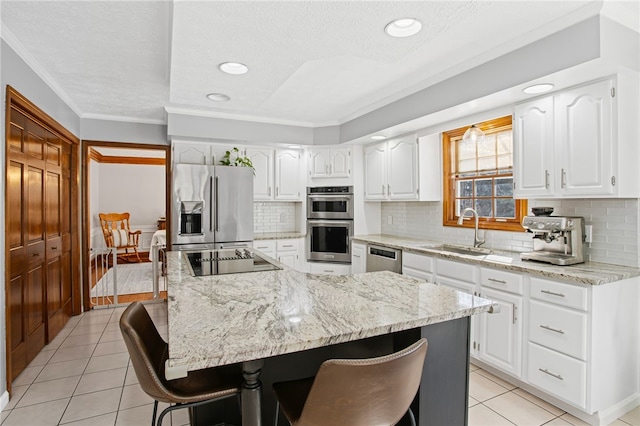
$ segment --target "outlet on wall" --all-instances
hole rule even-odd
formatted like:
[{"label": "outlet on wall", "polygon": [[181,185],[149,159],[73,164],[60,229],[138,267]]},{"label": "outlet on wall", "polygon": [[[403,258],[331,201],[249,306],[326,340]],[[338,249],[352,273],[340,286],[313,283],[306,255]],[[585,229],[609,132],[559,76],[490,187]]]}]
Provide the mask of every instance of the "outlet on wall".
[{"label": "outlet on wall", "polygon": [[592,241],[592,225],[585,225],[585,242],[587,243],[591,243]]},{"label": "outlet on wall", "polygon": [[393,217],[392,215],[388,215],[387,218],[387,223],[388,225],[392,225],[393,223]]}]

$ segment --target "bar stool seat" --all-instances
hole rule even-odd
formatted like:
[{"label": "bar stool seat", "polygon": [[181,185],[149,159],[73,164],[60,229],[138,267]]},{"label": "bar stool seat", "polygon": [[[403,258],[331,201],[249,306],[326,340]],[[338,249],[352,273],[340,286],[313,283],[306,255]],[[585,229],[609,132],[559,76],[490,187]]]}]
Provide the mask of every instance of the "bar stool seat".
[{"label": "bar stool seat", "polygon": [[414,426],[415,422],[410,407],[419,387],[428,344],[427,340],[423,338],[401,351],[385,356],[360,360],[344,359],[336,359],[323,362],[315,377],[290,381],[274,383],[273,388],[277,402],[274,426],[278,424],[278,413],[280,409],[290,424],[297,426],[389,426],[397,424],[407,412]]}]

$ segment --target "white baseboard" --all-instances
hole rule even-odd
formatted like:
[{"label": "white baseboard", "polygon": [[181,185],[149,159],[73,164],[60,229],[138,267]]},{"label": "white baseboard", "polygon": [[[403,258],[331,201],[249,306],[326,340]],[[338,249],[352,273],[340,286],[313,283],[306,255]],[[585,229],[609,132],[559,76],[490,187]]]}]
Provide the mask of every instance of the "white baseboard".
[{"label": "white baseboard", "polygon": [[9,401],[9,393],[6,391],[5,390],[0,398],[0,411],[2,411],[7,405]]}]

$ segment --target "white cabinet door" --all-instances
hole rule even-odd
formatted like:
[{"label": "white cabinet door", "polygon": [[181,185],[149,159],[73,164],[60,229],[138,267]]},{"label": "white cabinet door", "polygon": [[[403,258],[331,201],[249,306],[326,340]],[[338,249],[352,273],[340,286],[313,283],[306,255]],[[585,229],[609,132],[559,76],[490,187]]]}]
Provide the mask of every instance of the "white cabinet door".
[{"label": "white cabinet door", "polygon": [[387,142],[366,147],[364,151],[365,173],[364,181],[365,185],[365,199],[370,200],[383,200],[387,198],[387,170],[386,168]]},{"label": "white cabinet door", "polygon": [[301,199],[301,192],[299,182],[300,152],[295,150],[276,150],[275,159],[276,159],[275,176],[275,200],[284,200],[297,201]]},{"label": "white cabinet door", "polygon": [[327,149],[319,149],[315,150],[310,150],[309,157],[310,177],[315,178],[321,178],[329,176],[329,168],[331,159],[330,156],[330,151]]},{"label": "white cabinet door", "polygon": [[362,273],[366,272],[366,245],[352,242],[351,246],[352,252],[352,256],[351,273]]},{"label": "white cabinet door", "polygon": [[480,315],[479,346],[479,358],[517,377],[521,377],[521,355],[522,321],[520,317],[522,310],[522,297],[482,287],[480,296],[491,300],[499,304],[499,311],[494,313],[484,313]]},{"label": "white cabinet door", "polygon": [[203,143],[194,143],[172,142],[172,160],[174,164],[189,164],[208,165],[212,164],[211,151],[211,144]]},{"label": "white cabinet door", "polygon": [[271,149],[247,148],[246,154],[251,160],[254,167],[254,187],[253,189],[255,201],[268,200],[272,200],[274,191],[273,186],[273,150]]},{"label": "white cabinet door", "polygon": [[607,80],[560,93],[556,98],[556,131],[555,140],[561,143],[561,149],[556,151],[561,160],[559,195],[606,195],[614,193],[614,184],[613,149],[614,151],[612,80]]},{"label": "white cabinet door", "polygon": [[554,118],[553,97],[548,97],[521,104],[515,107],[513,128],[514,134],[514,194],[515,198],[525,198],[535,196],[549,196],[554,194],[554,180],[556,175],[554,167]]},{"label": "white cabinet door", "polygon": [[351,170],[351,152],[350,148],[345,148],[341,149],[332,149],[329,154],[330,156],[329,173],[331,177],[349,177]]},{"label": "white cabinet door", "polygon": [[410,137],[389,141],[387,148],[387,193],[390,200],[414,200],[418,198],[418,146],[414,135]]},{"label": "white cabinet door", "polygon": [[298,257],[297,253],[292,253],[286,252],[281,254],[279,252],[277,259],[280,262],[288,266],[293,269],[297,270],[298,266]]}]

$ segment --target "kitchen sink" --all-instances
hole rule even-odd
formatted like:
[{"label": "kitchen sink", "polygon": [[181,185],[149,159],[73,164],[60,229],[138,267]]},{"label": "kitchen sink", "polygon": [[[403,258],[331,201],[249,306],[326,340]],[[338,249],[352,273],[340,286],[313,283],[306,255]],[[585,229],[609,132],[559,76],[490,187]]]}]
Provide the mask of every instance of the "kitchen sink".
[{"label": "kitchen sink", "polygon": [[449,245],[438,245],[434,246],[424,246],[420,247],[423,248],[438,251],[453,253],[470,256],[481,257],[491,254],[491,250],[487,249],[479,248],[465,247]]}]

